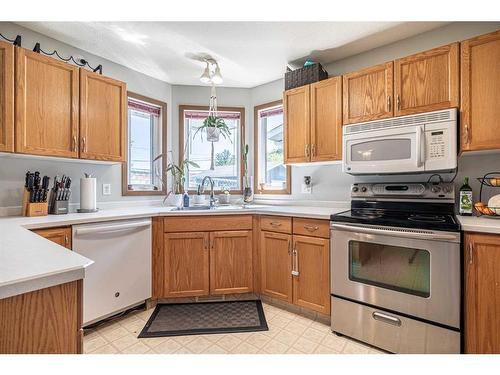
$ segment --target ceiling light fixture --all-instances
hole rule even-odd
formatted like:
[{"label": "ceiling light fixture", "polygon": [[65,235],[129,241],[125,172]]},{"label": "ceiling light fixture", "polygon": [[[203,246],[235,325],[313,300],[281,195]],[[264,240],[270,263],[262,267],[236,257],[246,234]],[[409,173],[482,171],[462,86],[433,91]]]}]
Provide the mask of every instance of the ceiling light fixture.
[{"label": "ceiling light fixture", "polygon": [[201,82],[206,84],[211,83],[211,76],[209,63],[208,61],[204,61],[206,62],[206,66],[203,73],[200,77],[200,80]]},{"label": "ceiling light fixture", "polygon": [[207,84],[222,84],[223,80],[218,63],[213,59],[208,58],[204,60],[206,66],[203,73],[200,77],[200,82]]}]

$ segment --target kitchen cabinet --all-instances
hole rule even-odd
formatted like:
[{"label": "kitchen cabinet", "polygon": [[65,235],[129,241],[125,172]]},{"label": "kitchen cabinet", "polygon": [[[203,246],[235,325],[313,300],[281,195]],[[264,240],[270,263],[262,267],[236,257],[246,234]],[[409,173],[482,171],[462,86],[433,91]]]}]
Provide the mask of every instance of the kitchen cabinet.
[{"label": "kitchen cabinet", "polygon": [[477,353],[500,354],[500,235],[472,233],[465,233],[465,268],[465,349],[467,353]]},{"label": "kitchen cabinet", "polygon": [[113,161],[125,161],[126,153],[127,96],[125,83],[80,68],[80,158],[87,159]]},{"label": "kitchen cabinet", "polygon": [[293,302],[292,295],[292,283],[291,274],[292,270],[291,253],[292,238],[291,234],[276,233],[265,231],[261,231],[260,245],[261,259],[261,293],[265,295],[291,303]]},{"label": "kitchen cabinet", "polygon": [[187,232],[185,233],[165,233],[164,238],[164,280],[163,291],[164,297],[180,297],[203,296],[209,294],[209,233],[205,232]]},{"label": "kitchen cabinet", "polygon": [[338,76],[314,83],[310,85],[310,93],[311,133],[310,138],[311,146],[310,161],[317,161],[342,160],[342,77]]},{"label": "kitchen cabinet", "polygon": [[210,295],[216,295],[227,294],[248,293],[253,291],[252,234],[251,230],[243,231],[223,231],[210,233]]},{"label": "kitchen cabinet", "polygon": [[76,158],[78,157],[79,118],[79,68],[74,66],[23,48],[15,48],[16,57],[15,106],[15,151],[19,153]]},{"label": "kitchen cabinet", "polygon": [[0,41],[0,152],[14,152],[14,47],[12,44]]},{"label": "kitchen cabinet", "polygon": [[82,297],[82,280],[78,280],[6,298],[0,300],[0,354],[81,354],[83,334],[82,325],[82,312],[83,308]]},{"label": "kitchen cabinet", "polygon": [[461,47],[461,96],[460,147],[462,152],[500,149],[500,127],[498,123],[500,116],[500,63],[500,30],[495,32],[476,37],[462,42]]},{"label": "kitchen cabinet", "polygon": [[310,156],[310,85],[304,86],[285,91],[283,100],[284,108],[284,121],[285,125],[284,140],[285,144],[284,151],[284,159],[285,163],[309,162]]},{"label": "kitchen cabinet", "polygon": [[378,65],[354,72],[343,75],[343,94],[342,98],[343,106],[343,125],[348,124],[380,119],[393,117],[393,62],[388,62],[383,64]]},{"label": "kitchen cabinet", "polygon": [[450,108],[459,106],[459,43],[454,43],[395,60],[394,65],[394,94],[395,102],[394,115],[399,116]]},{"label": "kitchen cabinet", "polygon": [[[324,229],[328,227],[328,221],[298,218],[293,218],[293,229],[288,233],[281,233],[279,227],[273,230],[261,230],[260,246],[261,262],[261,293],[305,308],[326,315],[330,313],[329,233]],[[309,235],[303,235],[305,230]]]},{"label": "kitchen cabinet", "polygon": [[33,230],[33,232],[53,242],[58,244],[71,250],[72,248],[72,234],[71,227],[60,227],[56,228],[43,229]]},{"label": "kitchen cabinet", "polygon": [[330,302],[329,253],[329,240],[324,238],[312,237],[293,234],[293,258],[292,262],[293,266],[292,272],[293,280],[293,304],[316,311],[326,315],[330,313]]}]

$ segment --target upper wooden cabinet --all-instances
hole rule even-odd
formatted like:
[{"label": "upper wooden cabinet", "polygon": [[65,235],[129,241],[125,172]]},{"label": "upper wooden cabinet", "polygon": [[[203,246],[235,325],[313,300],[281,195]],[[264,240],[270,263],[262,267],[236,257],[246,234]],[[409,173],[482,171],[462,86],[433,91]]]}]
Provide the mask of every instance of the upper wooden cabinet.
[{"label": "upper wooden cabinet", "polygon": [[343,76],[343,123],[348,124],[393,117],[393,61],[382,64],[347,74]]},{"label": "upper wooden cabinet", "polygon": [[71,250],[72,248],[72,234],[71,227],[60,227],[56,228],[42,229],[33,230],[33,232],[53,242],[58,244]]},{"label": "upper wooden cabinet", "polygon": [[310,98],[311,102],[310,106],[311,122],[311,154],[310,161],[342,160],[342,77],[338,76],[315,83],[310,85]]},{"label": "upper wooden cabinet", "polygon": [[7,152],[14,152],[14,45],[0,41],[0,151]]},{"label": "upper wooden cabinet", "polygon": [[461,151],[474,151],[500,149],[500,88],[500,30],[495,32],[467,40],[461,43],[461,119],[460,123],[461,131],[460,135]]},{"label": "upper wooden cabinet", "polygon": [[253,291],[252,232],[250,229],[245,231],[227,231],[210,233],[210,295],[244,293],[248,293]]},{"label": "upper wooden cabinet", "polygon": [[126,143],[127,103],[126,84],[122,82],[94,73],[81,69],[80,74],[80,157],[86,159],[117,161],[125,161],[126,155]]},{"label": "upper wooden cabinet", "polygon": [[394,116],[400,116],[455,107],[459,106],[459,43],[454,43],[396,60],[394,64],[394,91],[395,103]]},{"label": "upper wooden cabinet", "polygon": [[41,155],[78,158],[78,150],[77,145],[79,126],[79,68],[22,48],[16,48],[15,120],[16,152]]},{"label": "upper wooden cabinet", "polygon": [[283,100],[284,108],[284,121],[285,125],[284,140],[285,144],[284,151],[284,159],[285,163],[298,162],[308,162],[310,158],[310,88],[309,85],[285,91]]},{"label": "upper wooden cabinet", "polygon": [[488,354],[500,354],[500,235],[496,235],[473,233],[466,233],[465,240],[465,254],[464,258],[465,264],[465,349],[467,353]]}]

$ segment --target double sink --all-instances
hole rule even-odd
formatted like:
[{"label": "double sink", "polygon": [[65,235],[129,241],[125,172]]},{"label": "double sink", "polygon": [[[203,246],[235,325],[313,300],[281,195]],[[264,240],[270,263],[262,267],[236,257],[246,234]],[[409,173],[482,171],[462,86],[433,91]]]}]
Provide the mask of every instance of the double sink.
[{"label": "double sink", "polygon": [[204,205],[200,206],[178,207],[172,210],[177,211],[194,211],[215,210],[235,210],[245,209],[250,208],[244,205],[227,205],[215,206],[211,207],[207,205]]}]

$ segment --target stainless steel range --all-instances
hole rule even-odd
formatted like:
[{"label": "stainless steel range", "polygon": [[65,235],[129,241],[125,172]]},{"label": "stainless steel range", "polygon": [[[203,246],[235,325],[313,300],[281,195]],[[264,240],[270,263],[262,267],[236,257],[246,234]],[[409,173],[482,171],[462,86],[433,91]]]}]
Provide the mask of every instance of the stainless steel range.
[{"label": "stainless steel range", "polygon": [[352,185],[351,196],[351,210],[331,216],[331,323],[333,331],[359,340],[395,353],[460,353],[460,301],[461,297],[460,258],[460,227],[454,215],[454,189],[452,183],[413,183],[363,184]]}]

